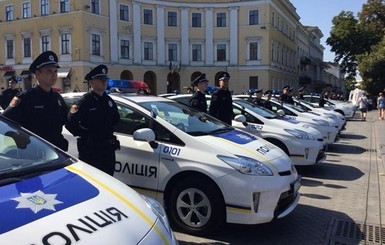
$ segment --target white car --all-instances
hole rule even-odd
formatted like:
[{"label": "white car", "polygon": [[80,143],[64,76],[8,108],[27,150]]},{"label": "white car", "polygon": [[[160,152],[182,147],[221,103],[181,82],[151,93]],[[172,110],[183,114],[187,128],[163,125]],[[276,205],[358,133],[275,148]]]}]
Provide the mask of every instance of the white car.
[{"label": "white car", "polygon": [[[326,100],[326,102],[324,106],[325,109],[329,110],[333,110],[341,114],[347,118],[353,118],[356,110],[355,106],[353,104],[344,102],[330,100]],[[304,95],[304,100],[316,105],[319,105],[320,97],[321,96],[313,95]]]},{"label": "white car", "polygon": [[339,132],[343,129],[346,124],[346,118],[342,114],[332,110],[328,110],[317,105],[311,103],[307,101],[303,100],[294,99],[295,103],[295,105],[299,106],[304,110],[316,114],[314,115],[320,116],[324,118],[329,118],[335,121],[335,122],[338,126]]},{"label": "white car", "polygon": [[[121,118],[120,123],[116,128],[115,133],[121,143],[121,150],[117,152],[117,161],[115,167],[115,177],[138,191],[155,198],[164,205],[170,221],[184,231],[193,234],[209,233],[221,227],[225,222],[243,224],[256,224],[269,222],[277,218],[281,218],[291,213],[298,204],[299,196],[300,178],[291,160],[284,152],[267,141],[231,127],[214,118],[169,99],[152,96],[127,96],[121,95],[110,95],[117,104]],[[70,104],[79,97],[75,94],[63,94],[64,99]],[[71,145],[75,145],[75,139],[67,134]]]},{"label": "white car", "polygon": [[[332,125],[332,123],[336,123],[332,120],[328,120],[323,118],[319,118],[319,117],[313,114],[305,112],[305,111],[298,107],[288,103],[281,104],[281,102],[274,98],[271,99],[272,109],[274,112],[278,112],[279,110],[283,111],[286,117],[295,119],[301,122],[308,124],[322,133],[324,141],[330,144],[335,143],[338,139],[338,125]],[[248,97],[244,95],[237,95],[234,97],[241,98],[247,100]]]},{"label": "white car", "polygon": [[1,218],[0,233],[0,244],[167,244],[178,244],[168,223],[165,212],[160,204],[153,199],[141,195],[123,183],[85,163],[63,152],[49,143],[0,116],[0,214]]},{"label": "white car", "polygon": [[[312,165],[317,163],[321,163],[326,159],[325,150],[327,146],[324,143],[322,134],[317,130],[294,119],[279,116],[275,113],[264,108],[239,98],[233,98],[233,110],[235,117],[232,122],[232,126],[251,133],[268,141],[283,150],[291,159],[294,165]],[[192,94],[184,94],[168,97],[171,99],[183,104],[188,105]],[[207,102],[209,105],[211,96],[206,95]],[[239,117],[240,114],[244,117]]]}]

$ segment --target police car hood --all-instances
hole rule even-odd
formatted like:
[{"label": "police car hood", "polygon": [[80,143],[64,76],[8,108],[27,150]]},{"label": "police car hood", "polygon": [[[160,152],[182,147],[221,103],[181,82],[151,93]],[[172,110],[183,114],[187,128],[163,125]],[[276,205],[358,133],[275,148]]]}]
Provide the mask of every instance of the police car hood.
[{"label": "police car hood", "polygon": [[249,157],[273,166],[278,172],[282,171],[286,171],[290,169],[292,163],[285,153],[278,148],[272,144],[261,138],[255,136],[246,132],[240,130],[234,129],[235,130],[228,131],[221,133],[220,132],[206,136],[199,136],[200,140],[204,141],[211,146],[218,148],[217,154],[230,154],[240,156],[244,156]]},{"label": "police car hood", "polygon": [[323,139],[321,132],[317,130],[309,125],[303,122],[301,122],[293,118],[285,117],[278,117],[271,120],[282,121],[283,121],[287,123],[293,128],[304,131],[314,136],[318,139],[319,138]]},{"label": "police car hood", "polygon": [[[0,244],[116,244],[138,244],[146,235],[146,241],[151,238],[149,231],[153,228],[158,229],[158,236],[162,236],[163,226],[156,225],[157,217],[151,210],[142,197],[134,191],[118,181],[107,177],[107,175],[83,163],[78,163],[71,166],[5,186],[0,187],[0,211],[2,221],[0,225]],[[153,242],[160,242],[155,239]]]}]

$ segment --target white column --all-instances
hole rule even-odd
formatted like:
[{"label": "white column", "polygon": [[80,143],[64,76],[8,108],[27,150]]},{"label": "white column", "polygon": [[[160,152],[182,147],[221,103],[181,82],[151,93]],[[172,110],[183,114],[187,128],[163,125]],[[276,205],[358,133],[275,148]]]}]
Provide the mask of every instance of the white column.
[{"label": "white column", "polygon": [[110,48],[110,55],[111,63],[113,63],[118,62],[119,56],[118,58],[119,50],[119,45],[118,47],[119,40],[116,39],[117,35],[117,18],[116,14],[117,10],[117,5],[116,0],[110,0],[109,3],[109,11],[110,9],[109,16],[109,20],[110,20],[109,24],[109,28]]},{"label": "white column", "polygon": [[230,54],[229,61],[230,65],[237,65],[238,63],[238,7],[231,7],[230,10],[230,39],[229,56]]},{"label": "white column", "polygon": [[157,29],[157,48],[156,46],[157,54],[157,63],[160,65],[165,65],[166,58],[165,57],[165,36],[164,32],[165,28],[164,6],[162,5],[156,5],[157,17],[157,23],[156,21]]},{"label": "white column", "polygon": [[213,63],[213,55],[215,51],[213,45],[213,9],[211,8],[206,8],[205,11],[205,27],[206,25],[205,34],[206,38],[205,47],[205,57],[206,65],[212,65]]},{"label": "white column", "polygon": [[188,8],[182,8],[181,11],[181,57],[181,64],[185,65],[189,64],[190,49],[189,46],[189,31],[188,27],[189,17]]},{"label": "white column", "polygon": [[133,30],[134,42],[133,46],[134,60],[134,64],[139,64],[141,63],[142,55],[141,34],[141,9],[140,5],[141,4],[134,0],[133,5]]}]

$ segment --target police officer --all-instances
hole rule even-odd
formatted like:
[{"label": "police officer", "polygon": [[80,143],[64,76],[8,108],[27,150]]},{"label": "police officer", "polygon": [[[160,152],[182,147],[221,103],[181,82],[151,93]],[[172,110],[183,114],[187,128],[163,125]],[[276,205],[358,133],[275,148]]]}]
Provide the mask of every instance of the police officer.
[{"label": "police officer", "polygon": [[225,72],[223,72],[219,77],[219,89],[214,92],[213,93],[211,99],[209,111],[209,114],[226,123],[230,125],[231,125],[233,117],[234,117],[232,105],[232,100],[231,91],[229,91],[229,87],[228,85],[230,77],[229,73]]},{"label": "police officer", "polygon": [[1,101],[1,107],[4,109],[6,109],[11,101],[19,92],[19,91],[17,88],[17,80],[15,76],[12,76],[8,82],[9,82],[9,87],[5,90],[2,92]]},{"label": "police officer", "polygon": [[196,91],[193,95],[189,102],[189,105],[194,108],[202,112],[207,112],[207,103],[205,95],[205,91],[208,85],[208,80],[206,79],[206,75],[203,73],[195,79],[192,83],[192,87],[197,87]]},{"label": "police officer", "polygon": [[115,155],[115,150],[119,149],[119,143],[113,134],[114,130],[114,126],[118,124],[120,117],[116,104],[113,100],[106,92],[108,76],[107,77],[108,68],[104,65],[99,65],[90,71],[85,77],[91,87],[89,92],[85,94],[72,106],[68,115],[68,121],[65,127],[75,136],[79,136],[77,144],[80,159],[101,170],[110,175],[114,174],[116,156]]},{"label": "police officer", "polygon": [[262,106],[263,106],[262,93],[263,95],[263,89],[259,89],[255,90],[254,97],[255,95],[255,97],[253,101],[252,101],[255,105]]},{"label": "police officer", "polygon": [[267,90],[264,94],[263,107],[264,107],[269,110],[272,110],[272,106],[271,101],[270,102],[272,96],[272,92],[271,90]]},{"label": "police officer", "polygon": [[286,103],[290,103],[294,104],[294,102],[290,94],[290,92],[294,89],[292,88],[288,85],[287,85],[282,88],[282,92],[280,96],[280,98],[281,104]]},{"label": "police officer", "polygon": [[298,90],[299,93],[297,97],[299,100],[303,100],[304,98],[304,87],[300,87]]},{"label": "police officer", "polygon": [[58,68],[59,68],[57,55],[51,51],[47,51],[40,54],[32,63],[29,68],[30,72],[35,74],[37,81],[37,85],[34,87],[14,97],[7,108],[3,113],[3,115],[17,122],[26,128],[40,136],[63,150],[68,151],[68,141],[62,136],[62,127],[65,125],[67,117],[67,107],[62,97],[59,93],[53,91],[52,87],[55,83],[57,79]]}]

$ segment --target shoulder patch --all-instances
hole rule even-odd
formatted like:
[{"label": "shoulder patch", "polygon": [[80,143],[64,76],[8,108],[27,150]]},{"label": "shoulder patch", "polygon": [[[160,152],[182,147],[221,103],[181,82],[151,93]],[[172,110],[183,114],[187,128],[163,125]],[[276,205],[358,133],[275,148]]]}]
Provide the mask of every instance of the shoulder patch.
[{"label": "shoulder patch", "polygon": [[70,109],[70,113],[74,114],[75,113],[78,111],[78,105],[74,104],[75,105],[72,105]]},{"label": "shoulder patch", "polygon": [[15,95],[11,101],[9,105],[11,107],[15,107],[19,104],[21,100],[17,97]]}]

